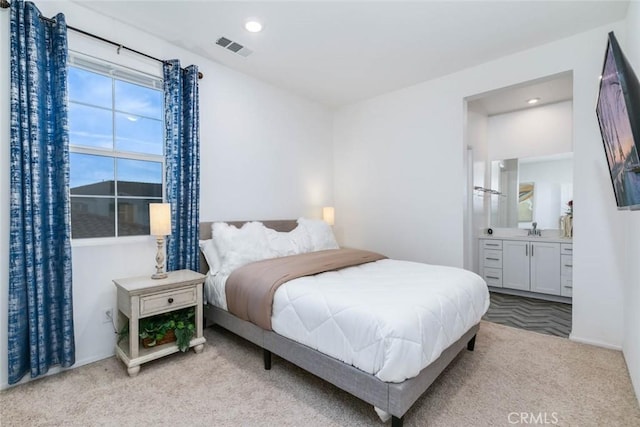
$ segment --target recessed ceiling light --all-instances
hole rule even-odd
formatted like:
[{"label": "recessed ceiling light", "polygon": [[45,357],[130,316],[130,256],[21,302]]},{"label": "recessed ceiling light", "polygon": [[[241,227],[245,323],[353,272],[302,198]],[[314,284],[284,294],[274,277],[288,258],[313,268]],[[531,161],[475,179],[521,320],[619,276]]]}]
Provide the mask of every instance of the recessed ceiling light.
[{"label": "recessed ceiling light", "polygon": [[538,103],[540,100],[540,98],[532,98],[527,100],[527,103],[531,105]]},{"label": "recessed ceiling light", "polygon": [[251,19],[253,20],[248,20],[245,24],[245,29],[250,32],[255,33],[260,32],[263,28],[262,24],[259,21]]}]

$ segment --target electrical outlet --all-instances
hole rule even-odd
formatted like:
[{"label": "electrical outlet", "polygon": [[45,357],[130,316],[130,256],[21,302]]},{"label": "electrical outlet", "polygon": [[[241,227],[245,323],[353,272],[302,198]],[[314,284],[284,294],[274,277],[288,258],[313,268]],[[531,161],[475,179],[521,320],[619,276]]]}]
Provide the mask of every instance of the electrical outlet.
[{"label": "electrical outlet", "polygon": [[109,308],[105,308],[104,310],[103,308],[103,318],[102,323],[112,323],[113,315],[113,309]]}]

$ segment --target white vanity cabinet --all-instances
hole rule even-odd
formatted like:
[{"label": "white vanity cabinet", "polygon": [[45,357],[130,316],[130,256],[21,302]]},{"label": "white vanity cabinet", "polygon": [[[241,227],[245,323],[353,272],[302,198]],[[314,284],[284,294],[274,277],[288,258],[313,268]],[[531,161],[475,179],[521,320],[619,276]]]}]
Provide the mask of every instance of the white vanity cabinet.
[{"label": "white vanity cabinet", "polygon": [[480,273],[489,286],[498,287],[502,287],[503,285],[502,262],[502,240],[496,240],[482,239],[480,247]]},{"label": "white vanity cabinet", "polygon": [[530,242],[530,253],[531,291],[534,292],[555,295],[561,295],[560,267],[561,263],[560,252],[560,243],[542,242]]},{"label": "white vanity cabinet", "polygon": [[[481,274],[489,286],[559,296],[571,297],[572,283],[572,264],[571,257],[572,245],[570,244],[540,240],[496,239],[480,239],[480,264]],[[492,259],[500,258],[501,265],[499,270],[500,284],[496,284],[493,278],[498,276],[494,266],[490,264]]]},{"label": "white vanity cabinet", "polygon": [[573,285],[572,281],[573,273],[572,269],[573,265],[572,258],[572,244],[561,244],[561,295],[567,297],[572,297],[572,291]]},{"label": "white vanity cabinet", "polygon": [[503,287],[528,291],[530,290],[530,269],[529,246],[529,242],[521,241],[513,241],[505,240],[503,243],[503,255],[504,259],[503,268]]}]

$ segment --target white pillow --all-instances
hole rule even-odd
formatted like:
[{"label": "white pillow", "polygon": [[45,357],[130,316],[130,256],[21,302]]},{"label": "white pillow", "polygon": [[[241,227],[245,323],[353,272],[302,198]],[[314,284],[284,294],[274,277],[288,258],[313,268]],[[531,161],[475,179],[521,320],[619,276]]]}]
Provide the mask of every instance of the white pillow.
[{"label": "white pillow", "polygon": [[330,225],[323,220],[319,220],[300,218],[296,222],[305,229],[310,236],[312,245],[314,251],[333,249],[337,249],[339,248]]},{"label": "white pillow", "polygon": [[269,246],[272,249],[274,257],[280,257],[299,254],[313,251],[313,247],[310,236],[304,227],[298,225],[295,229],[289,232],[279,232],[272,229],[266,229]]},{"label": "white pillow", "polygon": [[229,274],[237,268],[252,262],[260,260],[275,257],[274,253],[269,247],[266,230],[263,224],[259,222],[250,222],[245,224],[239,229],[226,223],[213,223],[213,239],[221,260],[220,273],[225,274]]},{"label": "white pillow", "polygon": [[220,270],[221,262],[217,249],[212,238],[207,240],[199,240],[199,246],[206,260],[209,267],[210,274],[216,274]]},{"label": "white pillow", "polygon": [[280,257],[298,254],[297,249],[288,232],[279,232],[272,229],[267,229],[267,236],[268,242],[270,249],[274,252],[274,256]]},{"label": "white pillow", "polygon": [[289,232],[290,238],[293,242],[296,248],[297,253],[302,253],[313,252],[314,248],[312,241],[311,236],[307,230],[304,226],[298,225],[295,229]]}]

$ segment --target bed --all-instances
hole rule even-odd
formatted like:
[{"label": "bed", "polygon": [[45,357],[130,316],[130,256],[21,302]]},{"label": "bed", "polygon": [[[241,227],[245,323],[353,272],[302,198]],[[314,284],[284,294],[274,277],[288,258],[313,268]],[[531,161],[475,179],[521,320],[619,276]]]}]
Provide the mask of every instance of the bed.
[{"label": "bed", "polygon": [[[263,348],[264,368],[270,370],[272,353],[329,382],[375,407],[379,414],[389,414],[392,419],[392,426],[402,426],[404,415],[455,357],[465,348],[473,352],[480,319],[488,307],[488,293],[485,282],[475,274],[460,269],[376,258],[374,261],[300,278],[287,282],[274,293],[271,318],[265,324],[245,316],[231,314],[225,302],[225,282],[215,284],[212,277],[207,277],[208,300],[204,308],[205,325],[216,324]],[[409,336],[394,336],[395,332],[384,332],[386,322],[405,322],[402,313],[382,310],[385,306],[383,285],[389,282],[389,272],[393,272],[395,280],[406,282],[411,292],[395,292],[399,295],[421,291],[415,278],[432,277],[433,287],[437,288],[444,314],[434,322],[423,321],[433,313],[416,313],[417,324],[407,328]],[[330,322],[321,319],[322,328],[309,329],[309,323],[314,321],[317,314],[310,314],[317,299],[322,299],[329,309],[340,314],[340,321],[336,321],[333,314]],[[301,229],[295,220],[261,221],[264,226],[281,233]],[[200,237],[202,241],[211,239],[213,223],[205,222],[200,224]],[[428,344],[413,336],[415,331],[436,337]],[[448,279],[462,283],[450,291],[444,288]],[[446,305],[457,305],[456,314],[447,313]],[[208,264],[202,256],[201,263],[203,273],[207,272]],[[227,224],[240,228],[246,222],[228,222]],[[357,289],[353,291],[347,290],[342,284],[347,282]],[[345,305],[345,310],[335,306],[337,302]],[[383,318],[380,328],[376,322],[378,317]],[[356,288],[367,285],[366,292]]]}]

